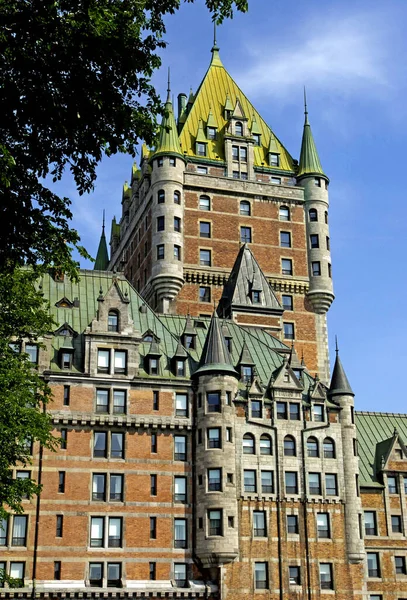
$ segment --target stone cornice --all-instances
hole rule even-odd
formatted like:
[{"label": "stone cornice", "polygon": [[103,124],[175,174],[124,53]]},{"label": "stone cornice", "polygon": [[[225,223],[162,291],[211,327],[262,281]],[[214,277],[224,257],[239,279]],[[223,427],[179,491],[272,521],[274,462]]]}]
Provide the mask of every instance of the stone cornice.
[{"label": "stone cornice", "polygon": [[127,428],[185,430],[191,430],[192,426],[190,418],[182,419],[170,416],[158,417],[147,415],[117,415],[88,413],[60,412],[49,411],[53,425],[64,425],[79,426],[103,426]]}]

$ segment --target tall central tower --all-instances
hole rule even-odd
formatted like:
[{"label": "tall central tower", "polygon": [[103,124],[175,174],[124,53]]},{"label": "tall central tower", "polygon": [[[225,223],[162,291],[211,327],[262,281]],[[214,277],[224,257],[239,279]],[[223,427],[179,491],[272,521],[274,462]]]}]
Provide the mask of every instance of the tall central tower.
[{"label": "tall central tower", "polygon": [[333,299],[328,218],[328,178],[322,170],[306,112],[299,162],[292,157],[224,67],[215,41],[209,67],[197,91],[178,95],[178,114],[175,120],[169,91],[156,149],[144,148],[140,168],[134,167],[130,186],[126,187],[122,218],[112,228],[110,268],[122,271],[157,312],[178,314],[209,315],[214,302],[219,303],[242,244],[247,245],[254,260],[272,287],[280,310],[266,315],[267,301],[261,289],[249,288],[239,310],[234,310],[231,318],[245,326],[260,325],[270,334],[294,346],[310,370],[318,372],[322,381],[328,381],[329,373],[326,314]]}]

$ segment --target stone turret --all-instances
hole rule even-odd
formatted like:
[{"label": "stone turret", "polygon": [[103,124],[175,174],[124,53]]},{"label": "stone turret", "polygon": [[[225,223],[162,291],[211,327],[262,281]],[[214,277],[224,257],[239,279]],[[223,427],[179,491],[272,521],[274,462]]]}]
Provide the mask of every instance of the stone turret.
[{"label": "stone turret", "polygon": [[345,523],[348,560],[353,563],[358,563],[363,561],[365,557],[363,539],[361,540],[360,525],[363,514],[361,501],[358,488],[359,460],[356,451],[356,426],[354,420],[354,395],[339,357],[338,349],[336,349],[336,360],[328,393],[328,398],[341,406],[340,416],[343,456],[345,491]]},{"label": "stone turret", "polygon": [[235,559],[238,554],[238,510],[236,492],[236,461],[234,428],[235,422],[235,409],[233,402],[237,392],[239,375],[232,364],[222,331],[219,318],[214,313],[209,327],[199,366],[193,376],[197,387],[197,434],[196,457],[197,496],[199,500],[197,507],[196,553],[203,566],[207,568],[218,567]]},{"label": "stone turret", "polygon": [[304,204],[307,240],[309,281],[309,287],[307,298],[317,316],[316,320],[318,351],[318,370],[323,381],[327,383],[329,376],[328,338],[326,320],[326,314],[330,307],[334,298],[333,292],[328,215],[329,204],[328,189],[329,180],[322,168],[308,119],[307,103],[305,99],[305,119],[299,166],[297,176],[297,185],[304,187]]},{"label": "stone turret", "polygon": [[168,82],[168,93],[165,105],[165,111],[160,128],[158,143],[149,161],[151,169],[152,213],[152,276],[151,283],[153,290],[152,303],[156,310],[165,313],[172,312],[172,302],[180,291],[184,282],[183,273],[183,261],[184,257],[183,238],[184,216],[183,182],[185,165],[185,161],[180,144],[170,96],[170,88]]}]

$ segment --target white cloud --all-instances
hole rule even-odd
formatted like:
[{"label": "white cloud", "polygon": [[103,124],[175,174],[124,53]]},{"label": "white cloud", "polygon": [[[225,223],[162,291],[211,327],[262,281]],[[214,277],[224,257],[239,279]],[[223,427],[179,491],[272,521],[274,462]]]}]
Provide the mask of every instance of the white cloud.
[{"label": "white cloud", "polygon": [[297,99],[299,86],[303,84],[315,90],[338,94],[343,97],[367,89],[375,96],[388,92],[391,80],[386,63],[389,45],[388,37],[388,29],[379,15],[355,15],[348,17],[325,16],[320,13],[307,22],[303,22],[296,32],[291,31],[286,43],[278,38],[271,38],[269,45],[270,51],[265,50],[264,42],[258,46],[252,44],[248,50],[252,56],[252,65],[239,76],[239,83],[249,96],[267,95],[286,99],[294,92]]}]

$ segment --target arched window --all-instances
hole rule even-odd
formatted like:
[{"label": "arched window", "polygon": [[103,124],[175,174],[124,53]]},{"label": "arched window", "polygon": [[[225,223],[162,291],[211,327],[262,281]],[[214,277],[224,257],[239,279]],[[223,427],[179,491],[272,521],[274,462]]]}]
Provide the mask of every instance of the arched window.
[{"label": "arched window", "polygon": [[243,436],[243,453],[246,454],[254,454],[255,452],[255,446],[254,437],[252,434],[248,433]]},{"label": "arched window", "polygon": [[335,443],[333,439],[327,437],[327,438],[324,439],[323,446],[324,454],[324,458],[335,458]]},{"label": "arched window", "polygon": [[108,314],[108,331],[111,332],[118,332],[119,328],[119,316],[117,311],[115,310],[110,310]]},{"label": "arched window", "polygon": [[251,212],[251,209],[250,202],[246,201],[241,201],[240,204],[240,214],[246,216],[250,216]]},{"label": "arched window", "polygon": [[262,434],[260,438],[260,454],[263,455],[270,455],[272,454],[272,450],[271,439],[269,435],[266,434]]},{"label": "arched window", "polygon": [[235,125],[235,135],[239,136],[243,136],[243,124],[240,122],[236,122]]},{"label": "arched window", "polygon": [[312,222],[317,222],[318,220],[318,214],[316,209],[310,209],[309,212],[309,220]]},{"label": "arched window", "polygon": [[289,435],[287,435],[284,439],[284,455],[287,456],[296,456],[296,446],[295,441],[293,437]]},{"label": "arched window", "polygon": [[160,203],[164,203],[165,201],[165,191],[161,189],[161,190],[158,191],[157,198],[157,202]]},{"label": "arched window", "polygon": [[177,204],[181,204],[181,196],[179,191],[174,191],[174,203]]},{"label": "arched window", "polygon": [[307,441],[307,452],[309,457],[318,457],[319,455],[318,440],[314,437],[309,437]]},{"label": "arched window", "polygon": [[282,221],[290,221],[290,209],[286,206],[280,206],[279,211],[279,219]]}]

